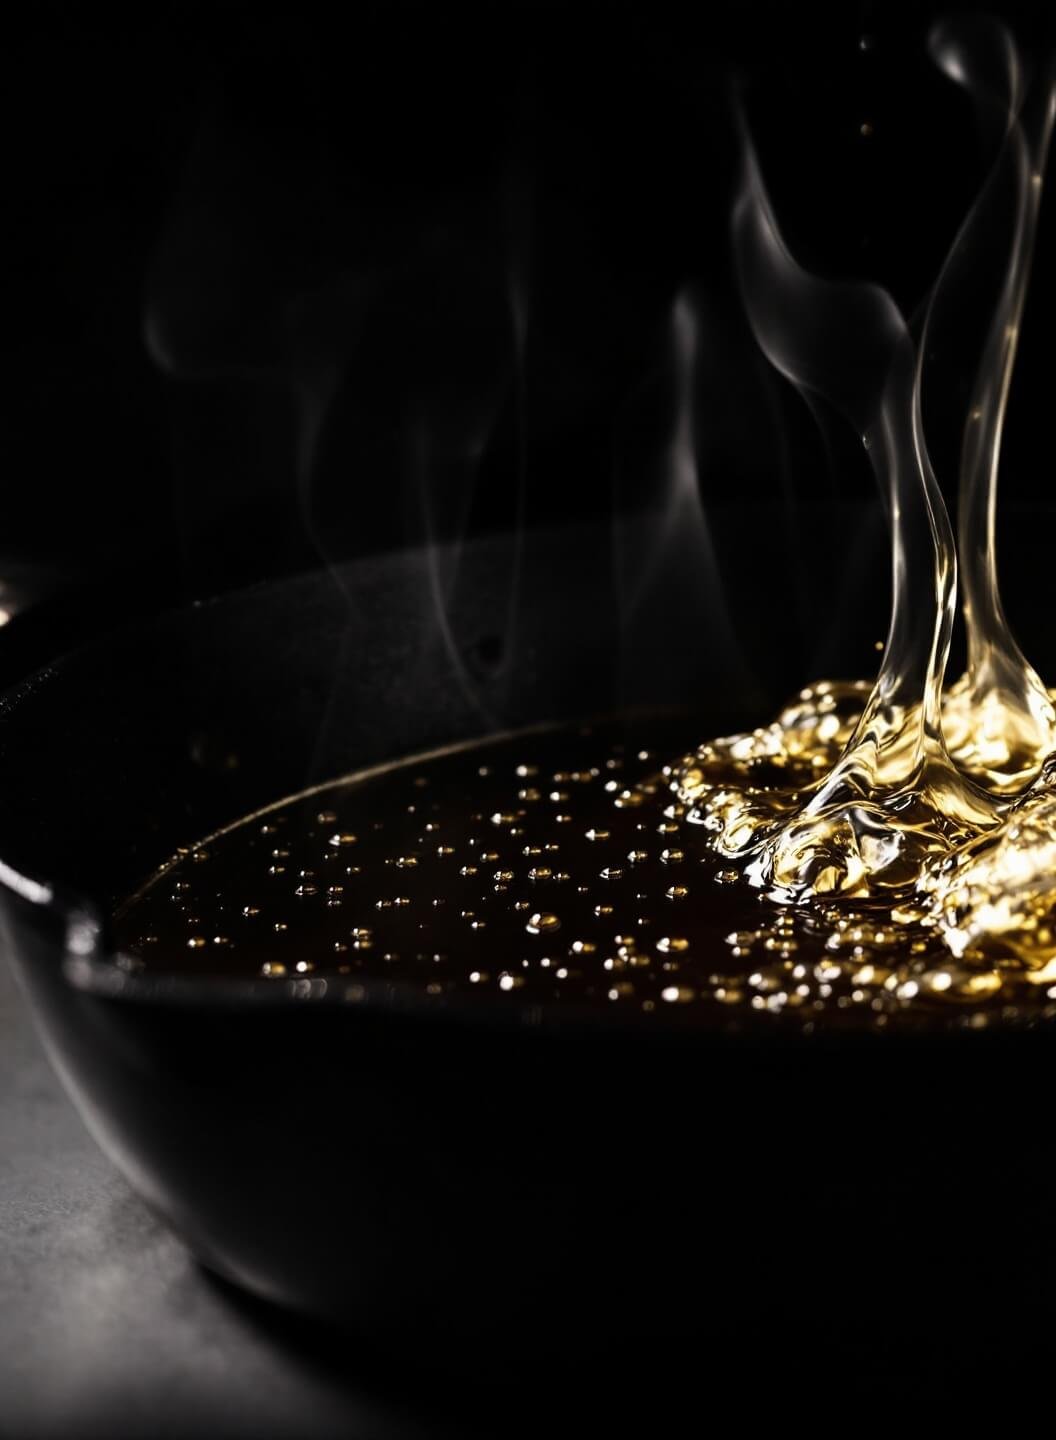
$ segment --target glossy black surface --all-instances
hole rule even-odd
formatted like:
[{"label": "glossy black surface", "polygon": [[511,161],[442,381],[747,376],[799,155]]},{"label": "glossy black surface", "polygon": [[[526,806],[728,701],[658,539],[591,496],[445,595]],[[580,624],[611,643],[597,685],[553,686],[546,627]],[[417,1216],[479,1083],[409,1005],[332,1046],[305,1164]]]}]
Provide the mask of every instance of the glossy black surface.
[{"label": "glossy black surface", "polygon": [[[529,538],[520,558],[532,604],[509,610],[510,544],[498,539],[465,552],[446,629],[437,624],[429,556],[408,555],[261,591],[165,621],[62,662],[10,697],[0,721],[0,850],[7,886],[58,886],[58,902],[7,901],[11,948],[54,1062],[91,1128],[136,1187],[210,1268],[283,1307],[336,1319],[362,1348],[414,1372],[494,1378],[591,1369],[625,1348],[648,1373],[648,1355],[825,1351],[867,1332],[876,1355],[902,1345],[1005,1344],[1010,1306],[1020,1334],[1044,1323],[1054,1268],[1041,1242],[1056,1195],[1048,1131],[1049,1033],[820,1041],[591,1026],[530,1010],[446,1014],[392,997],[351,1004],[314,994],[125,978],[105,958],[105,908],[172,849],[259,803],[344,768],[503,725],[637,702],[705,701],[724,662],[703,616],[654,587],[670,654],[647,664],[614,610],[599,535],[567,533]],[[483,661],[481,627],[500,613],[516,617]]]}]

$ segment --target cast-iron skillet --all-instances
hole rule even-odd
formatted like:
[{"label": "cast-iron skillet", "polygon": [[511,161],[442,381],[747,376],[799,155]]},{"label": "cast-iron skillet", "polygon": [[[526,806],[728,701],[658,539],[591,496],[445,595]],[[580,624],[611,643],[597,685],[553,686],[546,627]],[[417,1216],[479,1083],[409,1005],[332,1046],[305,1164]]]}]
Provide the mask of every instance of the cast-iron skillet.
[{"label": "cast-iron skillet", "polygon": [[[1055,1198],[1049,1129],[1050,1037],[1048,1030],[828,1038],[765,1028],[716,1035],[651,1017],[589,1017],[498,997],[455,1006],[379,983],[354,1000],[331,981],[216,983],[125,974],[106,943],[110,909],[178,846],[304,785],[392,757],[505,728],[647,704],[695,706],[703,729],[760,717],[783,696],[740,680],[704,573],[699,596],[679,564],[647,565],[655,535],[643,524],[613,539],[604,528],[479,541],[461,551],[399,554],[264,587],[130,630],[69,656],[7,693],[0,711],[0,857],[10,949],[54,1063],[100,1144],[206,1265],[258,1295],[327,1319],[421,1364],[457,1364],[477,1374],[711,1340],[811,1348],[983,1344],[1040,1322],[1054,1273],[1048,1228]],[[734,619],[784,687],[795,619],[744,599]],[[752,552],[777,564],[788,537],[774,524]]]}]

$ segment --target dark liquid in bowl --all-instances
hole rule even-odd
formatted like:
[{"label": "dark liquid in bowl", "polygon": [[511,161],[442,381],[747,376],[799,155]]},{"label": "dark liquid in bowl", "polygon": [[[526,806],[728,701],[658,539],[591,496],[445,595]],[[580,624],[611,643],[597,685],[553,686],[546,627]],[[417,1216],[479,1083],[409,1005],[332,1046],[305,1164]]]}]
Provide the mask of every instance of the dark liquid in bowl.
[{"label": "dark liquid in bowl", "polygon": [[163,973],[264,979],[279,985],[332,977],[355,998],[357,977],[412,987],[429,999],[488,997],[492,1004],[575,1004],[697,1019],[706,1026],[739,1024],[855,1028],[1027,1024],[1056,1015],[1055,997],[1018,977],[1005,983],[957,969],[938,936],[848,903],[801,910],[769,903],[709,851],[706,830],[686,822],[659,769],[700,737],[685,721],[654,724],[648,746],[616,724],[522,733],[346,778],[253,815],[177,857],[119,909],[114,923],[123,963]]}]

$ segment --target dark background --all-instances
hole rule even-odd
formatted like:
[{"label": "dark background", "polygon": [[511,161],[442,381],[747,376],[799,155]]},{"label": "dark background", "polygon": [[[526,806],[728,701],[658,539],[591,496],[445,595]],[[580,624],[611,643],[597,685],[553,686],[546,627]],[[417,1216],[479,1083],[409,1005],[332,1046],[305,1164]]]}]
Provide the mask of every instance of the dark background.
[{"label": "dark background", "polygon": [[[869,658],[885,595],[857,607],[839,583],[862,556],[842,511],[873,510],[873,480],[857,443],[835,416],[815,411],[767,368],[748,331],[738,298],[728,227],[740,166],[732,97],[741,93],[783,229],[803,262],[826,274],[867,275],[889,286],[911,315],[930,286],[965,209],[978,192],[987,160],[966,99],[936,72],[923,53],[936,6],[142,5],[138,10],[39,3],[6,17],[1,43],[3,409],[0,409],[0,604],[15,615],[0,632],[0,684],[99,629],[148,610],[354,555],[510,526],[610,515],[668,504],[674,440],[688,438],[734,622],[743,588],[766,588],[777,624],[789,631],[789,682],[817,673],[811,650],[791,643],[837,607]],[[346,1414],[347,1394],[331,1392],[325,1356],[254,1325],[232,1339],[232,1302],[188,1277],[182,1252],[110,1185],[72,1112],[55,1109],[19,1007],[2,1092],[15,1098],[19,1128],[7,1179],[18,1227],[4,1257],[38,1310],[19,1301],[10,1363],[42,1388],[36,1416],[75,1413],[89,1387],[75,1361],[98,1372],[104,1405],[119,1404],[129,1427],[170,1400],[220,1415],[252,1394],[248,1425],[274,1407],[272,1426],[295,1434],[302,1393],[320,1432]],[[1003,499],[1048,526],[1051,480],[1052,217],[1044,215],[1008,429]],[[953,342],[942,341],[930,440],[941,480],[950,489],[966,373]],[[1043,6],[999,6],[1037,67],[1048,51]],[[786,570],[774,576],[753,569],[750,522],[788,534]],[[1042,598],[1039,623],[1048,624],[1048,577],[1010,564],[1015,620]],[[823,1361],[806,1386],[795,1378],[813,1414],[834,1377]],[[729,1389],[755,1405],[762,1372]],[[137,1375],[137,1388],[108,1397],[113,1374]],[[186,1367],[214,1355],[186,1399]],[[867,531],[873,560],[883,564],[882,525]],[[403,1406],[412,1401],[403,1375],[388,1378]],[[443,1395],[420,1397],[423,1412],[442,1408]]]},{"label": "dark background", "polygon": [[[827,274],[865,274],[888,285],[908,314],[919,304],[985,171],[970,104],[925,58],[924,39],[939,6],[514,5],[375,5],[344,8],[179,4],[120,9],[39,3],[5,23],[2,66],[4,402],[0,418],[0,605],[52,598],[4,635],[7,673],[117,617],[345,557],[453,535],[661,504],[680,404],[690,408],[699,486],[714,523],[727,585],[746,583],[752,557],[721,545],[724,507],[758,505],[761,525],[872,496],[872,480],[852,437],[808,408],[764,363],[745,325],[729,255],[729,216],[740,163],[731,97],[741,93],[782,225],[798,257]],[[1012,407],[1003,483],[1008,501],[1048,499],[1046,334],[1051,320],[1051,224],[1045,219]],[[1047,51],[1045,6],[999,6],[1035,67]],[[958,435],[940,423],[929,437],[946,484]],[[806,615],[827,592],[807,577]]]}]

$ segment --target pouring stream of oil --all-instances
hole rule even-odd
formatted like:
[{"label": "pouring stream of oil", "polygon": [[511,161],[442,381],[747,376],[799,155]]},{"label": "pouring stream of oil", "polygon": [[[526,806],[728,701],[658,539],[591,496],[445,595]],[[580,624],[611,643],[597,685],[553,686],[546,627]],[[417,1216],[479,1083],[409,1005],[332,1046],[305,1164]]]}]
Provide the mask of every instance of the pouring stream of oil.
[{"label": "pouring stream of oil", "polygon": [[[999,115],[1002,132],[994,174],[964,223],[936,286],[917,348],[889,296],[872,285],[824,282],[799,268],[780,237],[752,151],[734,225],[744,291],[756,338],[773,363],[801,388],[819,391],[840,408],[863,437],[890,508],[893,558],[893,606],[881,668],[873,686],[814,686],[767,730],[702,746],[674,770],[675,786],[692,819],[713,833],[715,846],[775,900],[800,903],[835,894],[890,904],[892,915],[910,915],[945,930],[951,949],[961,957],[1014,936],[1019,958],[1044,946],[1051,851],[1048,834],[1056,721],[1050,697],[1011,634],[1000,600],[996,559],[996,492],[1001,434],[1034,244],[1042,179],[1053,123],[1052,84],[1032,139],[1022,123],[1023,81],[1015,49],[1002,26],[979,20],[938,27],[929,42],[936,64],[971,93],[985,125]],[[965,423],[959,498],[959,543],[968,645],[968,672],[943,695],[957,585],[957,561],[949,518],[929,462],[921,416],[922,370],[939,299],[948,300],[998,180],[1011,178],[1016,205],[1005,277],[985,343]],[[760,760],[784,772],[784,784],[757,784],[752,769]]]}]

